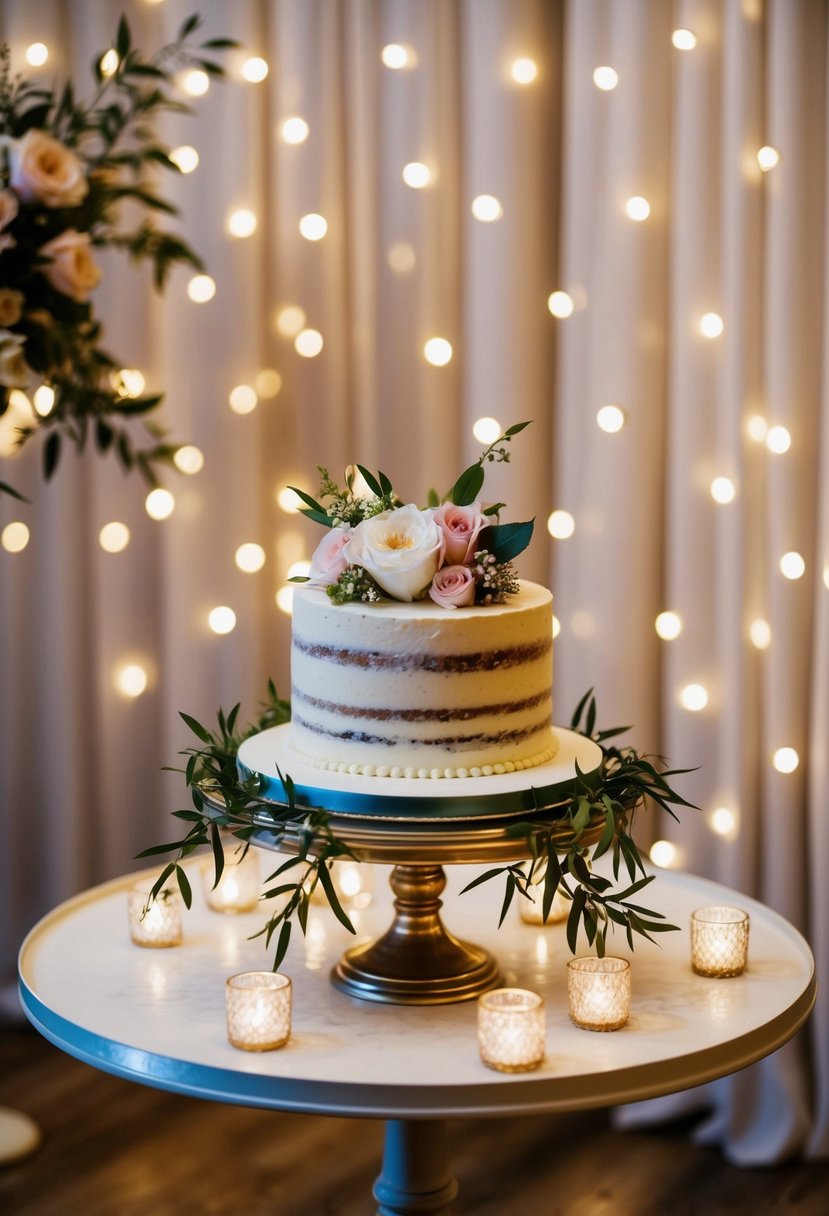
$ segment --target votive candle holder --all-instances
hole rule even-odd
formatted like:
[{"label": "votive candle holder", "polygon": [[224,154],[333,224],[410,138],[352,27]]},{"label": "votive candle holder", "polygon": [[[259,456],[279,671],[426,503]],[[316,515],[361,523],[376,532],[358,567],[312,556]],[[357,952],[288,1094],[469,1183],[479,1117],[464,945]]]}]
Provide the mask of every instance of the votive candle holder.
[{"label": "votive candle holder", "polygon": [[202,864],[203,889],[206,903],[212,911],[232,914],[245,912],[254,908],[259,901],[261,892],[261,879],[259,859],[256,849],[239,846],[239,853],[233,852],[229,846],[225,850],[225,864],[219,881],[214,887],[215,869],[213,859],[207,859]]},{"label": "votive candle holder", "polygon": [[540,994],[520,988],[501,988],[482,994],[478,1000],[478,1038],[480,1057],[484,1064],[495,1070],[510,1073],[531,1071],[539,1066],[545,1058],[546,1024],[544,1000]]},{"label": "votive candle holder", "polygon": [[134,886],[128,891],[128,920],[131,939],[138,946],[152,948],[165,948],[179,945],[182,939],[182,902],[178,890],[171,888],[162,889],[154,900],[150,903],[150,888],[143,886]]},{"label": "votive candle holder", "polygon": [[749,914],[740,908],[724,906],[710,906],[695,910],[691,917],[691,959],[693,972],[703,976],[717,978],[728,978],[741,975],[747,966],[749,937]]},{"label": "votive candle holder", "polygon": [[626,1025],[630,1017],[631,995],[631,968],[629,960],[617,957],[581,956],[568,961],[568,991],[569,1015],[572,1022],[579,1028],[596,1031],[611,1031],[619,1029]]},{"label": "votive candle holder", "polygon": [[282,1047],[289,1039],[291,1031],[292,986],[290,978],[282,974],[265,971],[241,972],[226,980],[226,1009],[228,1038],[233,1047],[252,1052],[270,1051]]},{"label": "votive candle holder", "polygon": [[543,913],[543,884],[539,884],[533,891],[533,900],[526,898],[520,898],[518,904],[521,921],[526,924],[537,926],[550,925],[560,923],[568,918],[572,903],[559,887],[554,894],[548,918],[544,922]]}]

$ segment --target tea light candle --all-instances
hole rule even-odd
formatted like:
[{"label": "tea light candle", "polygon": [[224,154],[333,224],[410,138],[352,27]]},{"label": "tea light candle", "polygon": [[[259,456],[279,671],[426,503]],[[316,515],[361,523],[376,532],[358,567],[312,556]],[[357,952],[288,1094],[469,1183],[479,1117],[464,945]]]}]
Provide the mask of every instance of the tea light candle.
[{"label": "tea light candle", "polygon": [[533,894],[533,901],[523,897],[519,901],[519,912],[522,922],[532,925],[549,925],[559,923],[567,919],[572,903],[559,887],[554,894],[549,914],[546,923],[543,919],[543,885],[539,884]]},{"label": "tea light candle", "polygon": [[693,971],[697,974],[710,977],[725,978],[739,975],[745,970],[747,963],[749,932],[749,915],[741,909],[724,906],[710,906],[693,911],[691,919],[691,946]]},{"label": "tea light candle", "polygon": [[211,858],[202,863],[203,890],[208,907],[215,912],[228,913],[239,913],[251,910],[259,902],[261,887],[259,859],[255,849],[248,848],[246,853],[235,839],[232,844],[240,849],[237,853],[226,847],[224,869],[218,883],[214,886],[215,868]]},{"label": "tea light candle", "polygon": [[179,944],[182,937],[182,904],[179,892],[173,888],[164,888],[150,904],[150,887],[138,886],[130,889],[128,893],[128,917],[131,939],[136,945],[153,948],[173,947]]},{"label": "tea light candle", "polygon": [[540,995],[527,990],[515,988],[504,988],[485,993],[478,998],[478,1036],[480,1056],[484,1064],[495,1070],[512,1073],[534,1070],[545,1058],[545,1037],[546,1031],[544,1001]]},{"label": "tea light candle", "polygon": [[250,1051],[268,1051],[281,1047],[288,1041],[291,1031],[292,986],[290,978],[279,973],[256,971],[239,973],[226,980],[227,1035],[231,1044],[240,1049]]},{"label": "tea light candle", "polygon": [[[358,911],[366,908],[371,904],[373,896],[373,867],[347,860],[334,861],[329,870],[334,889],[343,907],[349,910],[353,909]],[[311,903],[327,906],[328,900],[321,883],[317,883],[313,888],[311,895]]]},{"label": "tea light candle", "polygon": [[622,1027],[629,1021],[631,998],[631,969],[629,960],[615,957],[582,956],[568,961],[568,994],[570,1019],[580,1028],[598,1031],[612,1031]]}]

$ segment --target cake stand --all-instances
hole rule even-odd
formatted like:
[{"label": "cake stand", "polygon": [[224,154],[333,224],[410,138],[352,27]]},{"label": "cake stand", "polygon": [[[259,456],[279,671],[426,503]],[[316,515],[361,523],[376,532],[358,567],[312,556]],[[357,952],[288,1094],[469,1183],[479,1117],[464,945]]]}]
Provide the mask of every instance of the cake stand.
[{"label": "cake stand", "polygon": [[[540,836],[549,834],[562,852],[574,841],[569,819],[564,815],[578,770],[588,775],[600,767],[602,752],[598,745],[580,734],[556,727],[559,749],[553,761],[529,770],[469,779],[377,779],[360,775],[322,771],[300,762],[290,749],[289,726],[279,726],[249,738],[239,748],[238,761],[242,776],[258,775],[267,804],[254,811],[253,844],[289,854],[299,849],[301,824],[279,822],[277,817],[288,809],[279,772],[290,774],[295,786],[295,808],[323,808],[330,816],[331,830],[366,864],[392,864],[390,884],[395,897],[393,923],[379,939],[352,947],[343,954],[331,973],[334,985],[359,999],[395,1004],[430,1005],[469,1000],[501,983],[499,966],[492,954],[481,946],[457,939],[443,924],[440,914],[446,864],[511,863],[531,856],[526,834],[511,831],[517,823],[532,822]],[[583,844],[596,843],[606,821],[602,812],[579,837]],[[208,807],[220,812],[222,804],[206,793]]]}]

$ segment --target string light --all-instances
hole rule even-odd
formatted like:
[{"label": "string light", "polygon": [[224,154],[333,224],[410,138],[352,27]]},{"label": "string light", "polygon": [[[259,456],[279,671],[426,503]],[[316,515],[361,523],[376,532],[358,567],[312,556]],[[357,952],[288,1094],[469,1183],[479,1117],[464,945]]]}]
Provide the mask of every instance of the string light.
[{"label": "string light", "polygon": [[41,42],[35,42],[28,46],[25,53],[25,57],[28,64],[34,67],[39,67],[44,65],[47,61],[49,52],[47,46]]},{"label": "string light", "polygon": [[565,319],[571,316],[574,310],[575,304],[573,298],[566,292],[560,290],[556,290],[549,295],[547,303],[548,309],[553,316],[559,319]]},{"label": "string light", "polygon": [[293,606],[294,590],[293,586],[283,586],[277,592],[275,598],[277,606],[284,613],[291,615]]},{"label": "string light", "polygon": [[553,615],[552,624],[552,635],[554,639],[559,636],[561,629],[561,624],[559,618],[555,615]]},{"label": "string light", "polygon": [[287,573],[287,578],[290,579],[296,577],[308,577],[311,567],[311,562],[306,559],[294,561],[289,567]]},{"label": "string light", "polygon": [[441,337],[432,337],[425,342],[423,349],[424,358],[431,366],[443,367],[451,361],[453,354],[453,348],[449,341]]},{"label": "string light", "polygon": [[302,505],[302,501],[293,489],[286,486],[280,489],[277,494],[277,503],[282,510],[289,514],[294,514],[298,512]]},{"label": "string light", "polygon": [[283,141],[290,145],[297,145],[306,141],[310,132],[309,124],[302,118],[298,116],[291,116],[283,121],[280,130]]},{"label": "string light", "polygon": [[596,632],[596,625],[595,620],[591,613],[585,610],[580,610],[572,614],[570,621],[570,626],[573,636],[579,639],[585,640],[594,637]]},{"label": "string light", "polygon": [[414,248],[408,242],[400,241],[392,244],[389,248],[387,254],[387,262],[392,271],[402,275],[410,273],[416,264],[416,256]]},{"label": "string light", "polygon": [[781,158],[779,151],[774,147],[770,145],[765,145],[757,151],[756,157],[759,167],[763,173],[768,172],[777,166]]},{"label": "string light", "polygon": [[715,502],[719,504],[727,504],[732,502],[736,496],[736,487],[734,482],[729,477],[723,476],[718,476],[712,480],[710,487],[710,493]]},{"label": "string light", "polygon": [[122,368],[110,375],[110,383],[119,396],[126,399],[138,399],[146,388],[146,379],[140,370],[133,368]]},{"label": "string light", "polygon": [[420,162],[410,162],[403,167],[402,174],[403,180],[410,187],[414,189],[422,189],[429,185],[432,179],[432,174],[430,169],[424,164]]},{"label": "string light", "polygon": [[673,31],[671,38],[672,43],[675,48],[681,50],[691,50],[695,48],[697,44],[697,39],[693,32],[687,29],[681,28]]},{"label": "string light", "polygon": [[181,145],[171,150],[169,154],[169,158],[177,167],[182,174],[188,174],[193,172],[198,167],[199,161],[199,155],[196,149],[190,145]]},{"label": "string light", "polygon": [[603,65],[596,68],[593,73],[593,80],[596,87],[603,91],[611,91],[616,88],[619,82],[619,76],[615,69],[607,65]]},{"label": "string light", "polygon": [[297,335],[294,341],[294,347],[297,353],[305,358],[314,358],[322,351],[324,342],[321,334],[318,330],[311,328],[302,329]]},{"label": "string light", "polygon": [[566,539],[572,536],[575,530],[575,521],[573,515],[566,510],[556,509],[549,516],[547,522],[547,529],[550,535],[556,539]]},{"label": "string light", "polygon": [[28,544],[30,537],[30,531],[26,524],[21,521],[12,521],[4,527],[0,536],[0,542],[5,550],[10,553],[18,553],[23,551]]},{"label": "string light", "polygon": [[620,407],[616,405],[605,405],[598,410],[596,417],[597,424],[601,430],[607,433],[615,433],[621,430],[625,423],[626,417],[624,410]]},{"label": "string light", "polygon": [[227,229],[230,235],[239,239],[249,238],[257,229],[257,218],[252,210],[245,208],[239,208],[231,212],[227,220]]},{"label": "string light", "polygon": [[240,545],[237,549],[235,555],[235,563],[240,570],[247,573],[255,573],[262,569],[265,563],[266,557],[264,548],[257,543],[250,542]]},{"label": "string light", "polygon": [[202,273],[191,278],[187,286],[187,293],[192,302],[199,303],[203,303],[208,302],[213,299],[216,293],[216,286],[215,281],[208,275]]},{"label": "string light", "polygon": [[260,398],[269,399],[276,397],[280,391],[282,386],[282,378],[277,370],[270,368],[264,368],[257,375],[255,379],[255,388]]},{"label": "string light", "polygon": [[310,213],[303,216],[299,222],[299,231],[304,238],[310,241],[317,241],[323,238],[326,234],[328,230],[328,223],[322,215],[315,213]]},{"label": "string light", "polygon": [[241,73],[243,78],[250,83],[259,83],[267,78],[269,71],[269,65],[263,58],[254,56],[249,58],[242,63]]},{"label": "string light", "polygon": [[528,57],[522,57],[513,61],[510,71],[512,76],[516,83],[523,85],[529,84],[536,80],[538,73],[538,67],[535,61]]},{"label": "string light", "polygon": [[472,427],[473,435],[479,442],[488,445],[493,443],[499,438],[502,433],[501,424],[494,418],[486,416],[478,419]]},{"label": "string light", "polygon": [[299,305],[286,305],[277,312],[275,319],[275,328],[280,335],[286,338],[294,338],[306,325],[306,313]]},{"label": "string light", "polygon": [[202,97],[208,92],[210,85],[209,75],[204,71],[200,69],[190,69],[181,77],[180,86],[184,92],[193,97]]},{"label": "string light", "polygon": [[55,391],[50,385],[42,384],[35,391],[32,398],[32,403],[37,414],[42,417],[47,417],[53,408],[55,401]]},{"label": "string light", "polygon": [[710,812],[709,823],[713,832],[725,839],[732,840],[738,836],[738,821],[737,816],[731,808],[725,807],[717,807]]},{"label": "string light", "polygon": [[99,68],[102,76],[108,78],[112,76],[117,72],[119,65],[119,58],[116,50],[111,48],[104,53],[99,62]]},{"label": "string light", "polygon": [[779,563],[779,567],[782,574],[789,580],[796,580],[802,577],[805,572],[806,564],[804,559],[801,554],[795,551],[789,551],[782,556]]},{"label": "string light", "polygon": [[174,465],[185,475],[194,475],[202,470],[204,463],[204,456],[201,450],[193,445],[184,445],[176,450],[173,456]]},{"label": "string light", "polygon": [[749,636],[752,643],[758,650],[766,650],[770,646],[772,637],[771,628],[769,622],[762,618],[756,618],[749,624]]},{"label": "string light", "polygon": [[702,335],[710,340],[718,337],[723,333],[724,327],[724,323],[721,316],[713,312],[707,312],[700,317],[699,324],[699,330]]},{"label": "string light", "polygon": [[416,57],[410,49],[400,44],[393,43],[384,46],[381,52],[381,60],[386,67],[392,70],[401,70],[415,65]]},{"label": "string light", "polygon": [[655,629],[658,636],[664,640],[675,640],[681,633],[683,629],[684,623],[680,615],[673,611],[667,610],[658,614],[655,620]]},{"label": "string light", "polygon": [[240,415],[244,415],[253,411],[258,403],[257,391],[249,384],[238,384],[229,393],[228,400],[231,410]]},{"label": "string light", "polygon": [[130,540],[130,530],[125,524],[119,521],[110,521],[100,529],[98,539],[101,547],[106,553],[115,554],[121,552],[126,548]]},{"label": "string light", "polygon": [[829,564],[824,566],[823,573],[823,582],[825,587],[829,590]]},{"label": "string light", "polygon": [[501,203],[495,196],[488,194],[483,194],[475,197],[472,202],[471,209],[473,216],[481,222],[490,223],[499,220],[503,215],[503,207]]},{"label": "string light", "polygon": [[171,492],[162,488],[156,488],[149,492],[145,500],[145,508],[148,515],[153,519],[159,521],[166,519],[172,514],[175,508],[175,498]]},{"label": "string light", "polygon": [[756,442],[762,442],[766,439],[768,432],[768,425],[766,420],[761,414],[754,414],[747,419],[746,426],[746,430],[749,438]]},{"label": "string light", "polygon": [[679,698],[682,707],[692,712],[700,712],[707,706],[709,698],[707,691],[702,685],[693,683],[685,686],[681,689]]},{"label": "string light", "polygon": [[626,213],[630,219],[638,222],[642,222],[649,217],[651,210],[649,202],[643,196],[632,196],[627,201],[625,207]]},{"label": "string light", "polygon": [[208,624],[210,629],[218,635],[226,635],[233,631],[236,625],[236,615],[232,608],[223,605],[212,608],[208,615]]},{"label": "string light", "polygon": [[796,770],[799,764],[799,756],[796,750],[790,747],[783,747],[776,750],[773,755],[772,760],[773,767],[779,772],[783,774],[789,774]]},{"label": "string light", "polygon": [[792,441],[790,432],[784,425],[775,425],[768,429],[765,439],[766,445],[769,451],[775,454],[783,454],[789,450]]},{"label": "string light", "polygon": [[144,693],[148,684],[148,675],[146,669],[141,664],[134,663],[124,665],[117,670],[115,679],[116,687],[121,694],[134,699]]},{"label": "string light", "polygon": [[661,868],[670,868],[676,865],[679,857],[679,852],[676,846],[672,842],[665,840],[657,840],[652,845],[649,851],[649,858],[653,863]]}]

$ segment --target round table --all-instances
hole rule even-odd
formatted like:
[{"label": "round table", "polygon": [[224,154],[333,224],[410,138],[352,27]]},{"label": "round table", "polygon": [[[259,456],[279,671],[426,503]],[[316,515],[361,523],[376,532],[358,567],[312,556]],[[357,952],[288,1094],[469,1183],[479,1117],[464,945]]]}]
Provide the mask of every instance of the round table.
[{"label": "round table", "polygon": [[[104,1071],[168,1090],[220,1101],[305,1113],[387,1119],[384,1165],[373,1190],[382,1216],[445,1212],[457,1189],[446,1157],[444,1120],[454,1117],[525,1115],[626,1103],[689,1088],[743,1068],[783,1045],[805,1021],[815,1000],[814,962],[805,940],[780,916],[755,901],[701,878],[663,870],[647,891],[648,903],[682,928],[653,944],[637,939],[633,965],[633,1005],[629,1026],[608,1035],[579,1030],[568,1019],[564,926],[534,927],[521,922],[515,907],[500,930],[496,929],[502,891],[485,884],[460,897],[459,890],[475,872],[469,866],[447,867],[447,917],[454,931],[483,941],[497,956],[505,983],[542,992],[547,1004],[547,1059],[536,1072],[514,1075],[492,1072],[479,1061],[475,1004],[470,1002],[426,1007],[388,1005],[357,1000],[332,986],[328,975],[351,938],[324,905],[312,908],[306,938],[296,937],[281,968],[293,978],[293,1034],[286,1048],[260,1055],[236,1050],[225,1039],[224,979],[235,972],[270,967],[263,938],[248,940],[263,924],[262,910],[235,916],[212,913],[201,898],[197,861],[189,862],[195,894],[182,945],[162,951],[134,947],[127,930],[126,892],[135,875],[107,883],[67,901],[36,925],[21,947],[19,972],[22,1003],[31,1022],[60,1049]],[[716,903],[739,905],[751,914],[750,967],[741,977],[720,980],[698,977],[690,969],[688,921],[693,908]],[[374,937],[390,920],[391,895],[378,865],[374,900],[367,909],[351,912],[359,939]],[[609,942],[609,953],[628,955],[622,932]]]}]

